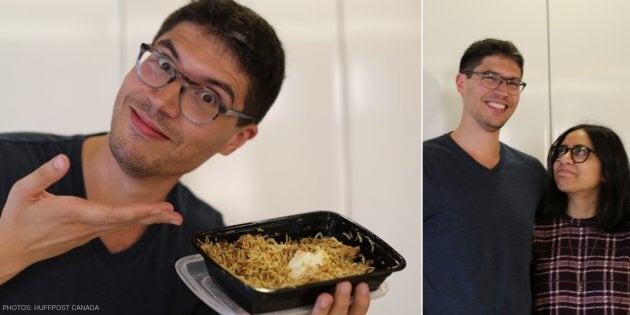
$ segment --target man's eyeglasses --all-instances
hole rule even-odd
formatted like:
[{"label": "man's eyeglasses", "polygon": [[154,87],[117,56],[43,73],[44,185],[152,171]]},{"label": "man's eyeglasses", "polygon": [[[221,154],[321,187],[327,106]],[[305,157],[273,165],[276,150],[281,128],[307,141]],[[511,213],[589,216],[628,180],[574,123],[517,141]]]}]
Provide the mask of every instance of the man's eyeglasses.
[{"label": "man's eyeglasses", "polygon": [[153,88],[159,89],[173,82],[179,77],[183,78],[178,100],[181,112],[187,119],[196,124],[205,124],[214,121],[219,115],[232,116],[250,120],[255,123],[254,118],[243,113],[229,109],[226,105],[224,105],[217,94],[211,90],[193,81],[181,73],[176,69],[175,64],[170,58],[149,45],[142,42],[140,48],[140,52],[136,64],[136,72],[140,80],[145,84]]},{"label": "man's eyeglasses", "polygon": [[503,82],[506,82],[506,87],[508,94],[513,95],[519,95],[524,89],[527,84],[519,79],[510,78],[506,78],[496,73],[487,71],[486,72],[464,71],[462,73],[466,74],[469,79],[471,75],[477,75],[481,77],[483,86],[489,89],[495,89],[499,87]]},{"label": "man's eyeglasses", "polygon": [[586,161],[590,153],[595,151],[587,147],[582,145],[578,145],[573,147],[569,147],[565,145],[560,145],[553,148],[550,152],[553,160],[558,160],[562,158],[566,153],[570,152],[570,156],[574,163],[581,163]]}]

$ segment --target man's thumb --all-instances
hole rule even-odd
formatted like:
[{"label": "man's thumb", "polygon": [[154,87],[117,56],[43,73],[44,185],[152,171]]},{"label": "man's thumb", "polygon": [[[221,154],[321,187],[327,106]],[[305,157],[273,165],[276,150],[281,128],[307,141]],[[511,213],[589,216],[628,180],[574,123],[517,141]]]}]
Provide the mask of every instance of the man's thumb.
[{"label": "man's thumb", "polygon": [[59,154],[28,175],[17,181],[13,187],[12,192],[19,195],[19,196],[26,197],[41,193],[51,185],[61,179],[68,171],[70,164],[68,157],[62,154]]}]

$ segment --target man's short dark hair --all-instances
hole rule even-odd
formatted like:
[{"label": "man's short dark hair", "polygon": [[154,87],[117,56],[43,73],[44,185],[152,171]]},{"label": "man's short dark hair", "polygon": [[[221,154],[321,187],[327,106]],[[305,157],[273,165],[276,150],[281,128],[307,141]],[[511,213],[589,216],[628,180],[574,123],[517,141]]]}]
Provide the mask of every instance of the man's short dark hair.
[{"label": "man's short dark hair", "polygon": [[464,53],[460,60],[459,71],[461,73],[474,70],[482,61],[486,56],[502,56],[510,59],[517,63],[521,71],[521,76],[523,73],[523,68],[524,60],[522,55],[513,43],[508,41],[490,38],[488,38],[476,42],[470,45]]},{"label": "man's short dark hair", "polygon": [[[154,44],[160,36],[169,31],[182,22],[190,22],[199,26],[210,34],[214,35],[221,39],[231,52],[250,81],[250,86],[245,99],[244,113],[255,118],[256,123],[260,122],[276,99],[281,88],[285,75],[285,57],[282,45],[273,28],[265,20],[252,10],[230,0],[192,0],[191,2],[169,15],[165,20],[153,40]],[[252,122],[241,118],[237,124],[241,126]]]}]

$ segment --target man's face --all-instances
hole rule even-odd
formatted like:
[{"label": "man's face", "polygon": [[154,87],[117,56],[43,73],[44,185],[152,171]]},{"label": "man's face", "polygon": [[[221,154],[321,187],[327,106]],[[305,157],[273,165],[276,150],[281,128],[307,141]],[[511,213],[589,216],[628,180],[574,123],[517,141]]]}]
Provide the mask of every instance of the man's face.
[{"label": "man's face", "polygon": [[[179,92],[183,82],[182,77],[169,84],[158,89],[147,86],[138,77],[134,68],[127,75],[116,97],[110,136],[111,151],[124,171],[131,176],[141,178],[156,176],[171,176],[178,177],[196,168],[216,153],[229,154],[257,134],[257,127],[252,124],[241,127],[235,126],[238,118],[221,115],[209,124],[199,125],[187,120],[181,112],[179,104]],[[179,72],[216,93],[228,108],[238,111],[244,110],[244,101],[250,82],[231,53],[217,37],[208,34],[193,24],[182,23],[160,37],[153,46],[172,60]]]},{"label": "man's face", "polygon": [[[516,109],[520,95],[512,95],[508,93],[506,83],[502,82],[498,87],[493,89],[485,87],[482,83],[482,77],[478,75],[473,75],[467,78],[465,74],[459,73],[456,77],[457,88],[462,97],[464,105],[463,111],[463,120],[475,123],[484,130],[492,132],[497,131],[505,124]],[[482,61],[473,71],[476,72],[493,72],[505,78],[514,79],[520,79],[522,74],[521,70],[516,62],[508,58],[500,56],[487,56]]]}]

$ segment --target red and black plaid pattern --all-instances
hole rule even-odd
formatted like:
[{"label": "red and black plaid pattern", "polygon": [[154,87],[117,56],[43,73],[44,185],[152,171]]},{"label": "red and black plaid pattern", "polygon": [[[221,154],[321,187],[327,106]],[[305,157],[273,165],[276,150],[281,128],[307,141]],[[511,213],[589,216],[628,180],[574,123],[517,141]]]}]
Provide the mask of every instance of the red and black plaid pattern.
[{"label": "red and black plaid pattern", "polygon": [[595,219],[574,219],[565,217],[538,224],[534,228],[533,295],[534,300],[533,307],[537,314],[630,314],[630,231],[615,233],[608,233],[594,227]]}]

